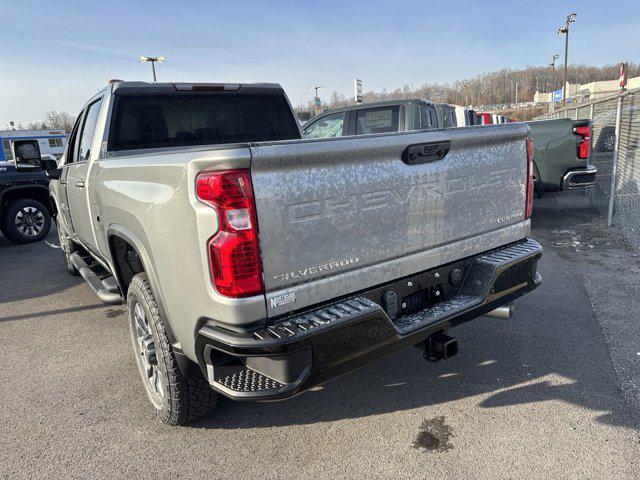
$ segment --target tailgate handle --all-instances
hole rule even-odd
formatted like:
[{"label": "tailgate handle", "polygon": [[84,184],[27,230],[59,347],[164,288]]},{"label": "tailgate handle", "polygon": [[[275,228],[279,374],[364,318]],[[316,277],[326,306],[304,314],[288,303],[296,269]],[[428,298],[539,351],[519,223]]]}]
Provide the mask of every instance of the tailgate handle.
[{"label": "tailgate handle", "polygon": [[402,155],[402,160],[409,165],[414,165],[441,160],[449,153],[451,141],[442,141],[440,142],[434,142],[412,145],[408,146],[404,151]]}]

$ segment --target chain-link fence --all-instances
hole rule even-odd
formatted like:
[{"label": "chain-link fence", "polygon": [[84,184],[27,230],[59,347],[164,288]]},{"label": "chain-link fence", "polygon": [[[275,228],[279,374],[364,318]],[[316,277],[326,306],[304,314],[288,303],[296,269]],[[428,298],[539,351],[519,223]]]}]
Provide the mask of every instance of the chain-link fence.
[{"label": "chain-link fence", "polygon": [[592,123],[592,134],[590,162],[598,168],[595,186],[588,191],[591,201],[603,215],[607,216],[609,224],[616,224],[633,247],[640,252],[640,88],[601,99],[572,105],[537,118],[557,118],[590,119]]}]

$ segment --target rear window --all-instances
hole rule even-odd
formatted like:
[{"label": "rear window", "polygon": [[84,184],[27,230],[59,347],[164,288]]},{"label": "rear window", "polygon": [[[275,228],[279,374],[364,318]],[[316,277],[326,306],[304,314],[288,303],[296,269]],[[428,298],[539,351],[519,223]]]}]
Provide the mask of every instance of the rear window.
[{"label": "rear window", "polygon": [[356,130],[356,134],[368,134],[394,132],[398,132],[399,111],[399,107],[386,107],[362,110],[357,110]]},{"label": "rear window", "polygon": [[278,95],[245,94],[241,95],[217,94],[193,94],[151,95],[116,95],[109,136],[108,151],[117,151],[156,148],[285,140],[300,138],[299,130],[285,97]]}]

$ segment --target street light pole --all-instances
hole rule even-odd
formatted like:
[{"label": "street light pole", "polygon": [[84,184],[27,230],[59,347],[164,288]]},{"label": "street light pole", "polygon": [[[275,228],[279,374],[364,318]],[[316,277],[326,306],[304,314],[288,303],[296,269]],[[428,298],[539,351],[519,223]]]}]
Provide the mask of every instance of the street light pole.
[{"label": "street light pole", "polygon": [[309,88],[315,90],[314,103],[315,111],[316,115],[320,113],[321,105],[320,99],[318,93],[319,89],[324,87],[320,85],[316,85],[314,86]]},{"label": "street light pole", "polygon": [[552,58],[552,62],[549,64],[552,68],[552,74],[551,95],[551,100],[550,105],[551,111],[554,111],[555,107],[555,103],[554,96],[553,92],[555,91],[556,82],[555,63],[559,56],[558,54],[554,54]]},{"label": "street light pole", "polygon": [[559,56],[558,54],[554,54],[552,58],[552,62],[549,64],[552,68],[552,92],[555,88],[556,84],[555,85],[556,80],[555,69],[555,63]]},{"label": "street light pole", "polygon": [[572,13],[568,15],[564,26],[560,27],[558,31],[558,35],[565,34],[565,50],[564,67],[563,90],[563,107],[566,106],[567,83],[568,49],[569,28],[570,24],[575,22],[576,13]]},{"label": "street light pole", "polygon": [[141,56],[139,58],[139,62],[144,63],[151,63],[153,76],[153,81],[155,82],[157,81],[156,74],[155,64],[156,62],[161,63],[166,61],[166,57],[161,56],[157,57],[153,57]]}]

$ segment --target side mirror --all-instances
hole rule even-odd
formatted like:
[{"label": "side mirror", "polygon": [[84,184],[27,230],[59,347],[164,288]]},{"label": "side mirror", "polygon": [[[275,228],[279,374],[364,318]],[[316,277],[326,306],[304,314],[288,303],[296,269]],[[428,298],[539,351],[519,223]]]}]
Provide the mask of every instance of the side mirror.
[{"label": "side mirror", "polygon": [[41,157],[38,141],[36,140],[15,140],[12,145],[13,155],[16,165],[16,171],[31,171],[42,168]]},{"label": "side mirror", "polygon": [[44,156],[41,160],[41,164],[42,168],[47,174],[51,179],[58,180],[61,176],[62,171],[58,166],[58,162],[53,158],[46,158],[49,156]]}]

